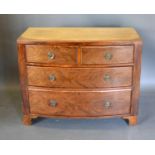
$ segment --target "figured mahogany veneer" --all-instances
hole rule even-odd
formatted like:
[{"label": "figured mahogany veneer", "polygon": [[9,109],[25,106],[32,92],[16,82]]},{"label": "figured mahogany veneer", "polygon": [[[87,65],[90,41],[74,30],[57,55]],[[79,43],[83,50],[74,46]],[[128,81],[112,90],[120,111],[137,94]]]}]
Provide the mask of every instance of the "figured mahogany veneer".
[{"label": "figured mahogany veneer", "polygon": [[[127,86],[131,86],[132,82],[132,67],[122,67],[102,68],[70,68],[50,67],[43,67],[29,66],[27,67],[28,81],[28,85],[35,86],[49,87],[58,88],[97,88],[112,87]],[[55,80],[50,80],[49,77],[51,75],[55,77]],[[109,79],[106,79],[106,76],[109,76]]]},{"label": "figured mahogany veneer", "polygon": [[20,76],[20,82],[22,93],[23,124],[28,125],[32,124],[32,119],[36,119],[37,117],[76,118],[97,118],[120,117],[128,121],[130,125],[135,125],[137,122],[138,104],[140,89],[141,52],[142,48],[142,42],[140,37],[136,31],[132,28],[29,28],[17,39],[18,49],[18,57]]},{"label": "figured mahogany veneer", "polygon": [[[26,56],[27,62],[40,63],[44,63],[61,64],[66,64],[64,65],[73,64],[77,64],[77,48],[71,47],[60,47],[45,45],[26,45]],[[54,54],[54,58],[52,59],[48,58],[48,53],[50,53]]]},{"label": "figured mahogany veneer", "polygon": [[[82,59],[81,57],[82,64],[110,64],[127,63],[133,63],[133,46],[106,46],[102,47],[98,46],[100,47],[83,47],[82,50]],[[110,53],[111,55],[111,59],[105,59],[106,55],[106,54]]]},{"label": "figured mahogany veneer", "polygon": [[[123,91],[122,90],[114,91],[90,91],[84,90],[86,91],[81,91],[79,90],[75,92],[76,91],[54,90],[56,91],[52,90],[43,89],[45,90],[39,89],[40,90],[31,89],[29,90],[30,112],[33,114],[49,115],[60,116],[81,117],[86,117],[91,116],[89,117],[98,116],[107,116],[111,115],[128,114],[130,113],[130,104],[131,90],[128,89]],[[52,100],[56,101],[57,106],[53,107],[50,104],[51,99]],[[107,101],[111,103],[110,107],[106,107],[105,105]]]}]

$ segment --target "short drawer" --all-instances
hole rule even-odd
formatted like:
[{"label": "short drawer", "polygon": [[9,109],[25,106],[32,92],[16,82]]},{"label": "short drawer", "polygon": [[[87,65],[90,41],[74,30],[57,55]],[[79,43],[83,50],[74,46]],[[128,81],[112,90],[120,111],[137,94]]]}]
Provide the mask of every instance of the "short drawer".
[{"label": "short drawer", "polygon": [[59,64],[66,64],[64,65],[72,64],[76,64],[77,62],[77,48],[73,47],[60,47],[45,45],[26,45],[26,56],[27,62],[38,63],[42,63]]},{"label": "short drawer", "polygon": [[83,47],[82,50],[82,60],[81,58],[82,64],[113,64],[128,63],[132,63],[133,61],[133,46],[107,46],[103,47]]},{"label": "short drawer", "polygon": [[117,90],[111,91],[67,91],[61,90],[55,91],[57,90],[41,89],[34,89],[36,90],[31,89],[30,91],[29,89],[29,94],[30,112],[33,114],[47,115],[54,116],[63,116],[82,117],[103,116],[114,115],[129,114],[130,112],[130,104],[131,90],[121,90],[115,91]]},{"label": "short drawer", "polygon": [[126,86],[130,86],[132,83],[132,67],[121,67],[101,68],[70,68],[50,67],[43,67],[29,66],[27,67],[28,77],[28,85],[37,86],[49,87],[58,88],[98,88],[111,87]]}]

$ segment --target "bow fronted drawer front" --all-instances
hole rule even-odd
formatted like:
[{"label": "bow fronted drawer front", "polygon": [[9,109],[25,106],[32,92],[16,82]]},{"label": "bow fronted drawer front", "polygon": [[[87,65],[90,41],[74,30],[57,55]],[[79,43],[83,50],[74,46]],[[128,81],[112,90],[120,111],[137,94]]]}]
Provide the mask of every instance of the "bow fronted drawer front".
[{"label": "bow fronted drawer front", "polygon": [[75,91],[51,90],[46,90],[48,89],[40,90],[35,90],[31,89],[33,90],[29,90],[30,110],[32,114],[38,114],[50,116],[50,115],[59,116],[85,117],[102,116],[116,115],[129,114],[130,112],[130,104],[131,90],[127,90],[121,91],[123,90],[113,91],[79,91],[73,92]]},{"label": "bow fronted drawer front", "polygon": [[133,46],[104,46],[100,47],[101,46],[97,47],[83,47],[82,50],[82,64],[116,64],[129,63],[133,63],[133,53],[134,51]]},{"label": "bow fronted drawer front", "polygon": [[56,88],[99,88],[114,87],[131,86],[132,84],[132,67],[120,67],[100,68],[71,68],[51,67],[41,67],[29,66],[27,67],[28,77],[28,85],[33,86],[38,86]]},{"label": "bow fronted drawer front", "polygon": [[76,64],[77,62],[77,48],[75,47],[64,47],[58,46],[40,45],[26,45],[26,56],[27,62],[36,63],[40,63],[57,64],[62,64],[60,65],[66,64],[64,65],[72,64]]}]

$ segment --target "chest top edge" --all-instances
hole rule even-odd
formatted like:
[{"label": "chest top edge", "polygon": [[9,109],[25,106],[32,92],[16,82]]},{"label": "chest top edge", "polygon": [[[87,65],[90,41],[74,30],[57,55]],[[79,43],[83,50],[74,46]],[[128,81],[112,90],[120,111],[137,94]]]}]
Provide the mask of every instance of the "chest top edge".
[{"label": "chest top edge", "polygon": [[17,43],[21,44],[40,43],[47,43],[64,44],[62,43],[69,44],[81,44],[79,43],[88,44],[101,44],[101,45],[112,43],[132,43],[136,41],[137,43],[137,41],[141,42],[142,40],[140,36],[136,31],[134,28],[126,27],[78,27],[68,27],[50,28],[46,27],[42,28],[36,27],[30,27],[17,39]]}]

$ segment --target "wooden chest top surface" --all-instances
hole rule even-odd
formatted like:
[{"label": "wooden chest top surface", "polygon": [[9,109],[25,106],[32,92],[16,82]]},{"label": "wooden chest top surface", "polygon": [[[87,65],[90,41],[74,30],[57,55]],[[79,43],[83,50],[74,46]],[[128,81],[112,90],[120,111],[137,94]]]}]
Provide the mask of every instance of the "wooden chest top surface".
[{"label": "wooden chest top surface", "polygon": [[134,28],[125,27],[123,28],[116,27],[106,28],[100,27],[96,28],[84,27],[76,28],[78,27],[73,28],[67,27],[68,28],[63,27],[59,28],[47,28],[35,27],[31,28],[30,26],[18,39],[17,42],[20,43],[28,43],[33,41],[34,42],[51,42],[49,41],[56,42],[71,42],[69,41],[76,42],[91,42],[104,41],[102,42],[109,41],[111,42],[116,41],[134,41],[141,40],[140,36],[139,35]]}]

